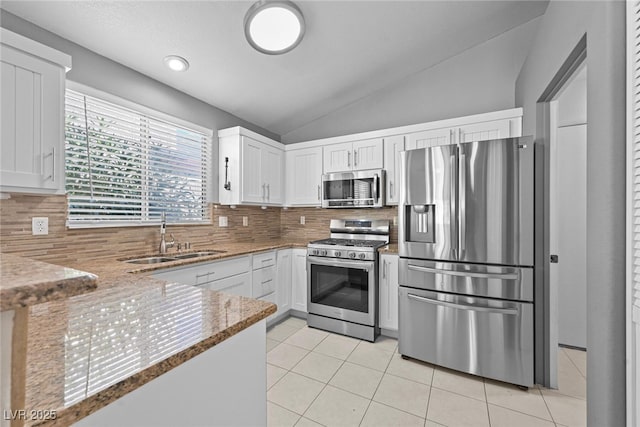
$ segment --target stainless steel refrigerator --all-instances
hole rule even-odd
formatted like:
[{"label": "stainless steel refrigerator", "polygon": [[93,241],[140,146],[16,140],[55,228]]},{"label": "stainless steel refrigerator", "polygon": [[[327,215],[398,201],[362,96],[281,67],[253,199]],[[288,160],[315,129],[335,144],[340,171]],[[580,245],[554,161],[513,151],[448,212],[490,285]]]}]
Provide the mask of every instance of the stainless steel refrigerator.
[{"label": "stainless steel refrigerator", "polygon": [[532,137],[525,137],[473,142],[405,151],[401,160],[402,185],[399,206],[399,354],[449,368],[524,386],[532,386],[534,375],[534,284],[533,280],[534,246],[534,158]]}]

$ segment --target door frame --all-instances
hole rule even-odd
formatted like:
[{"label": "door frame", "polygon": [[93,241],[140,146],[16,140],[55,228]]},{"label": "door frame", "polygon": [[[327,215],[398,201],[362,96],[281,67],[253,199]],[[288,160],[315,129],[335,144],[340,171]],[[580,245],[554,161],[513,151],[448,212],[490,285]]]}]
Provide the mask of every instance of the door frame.
[{"label": "door frame", "polygon": [[535,382],[549,388],[557,388],[558,327],[557,323],[558,313],[558,290],[551,288],[549,263],[550,257],[550,226],[551,150],[552,126],[556,125],[552,117],[552,103],[565,86],[587,61],[587,41],[585,33],[546,87],[536,104],[536,143],[535,158],[536,178],[535,201],[535,261],[534,276],[536,301],[535,308]]}]

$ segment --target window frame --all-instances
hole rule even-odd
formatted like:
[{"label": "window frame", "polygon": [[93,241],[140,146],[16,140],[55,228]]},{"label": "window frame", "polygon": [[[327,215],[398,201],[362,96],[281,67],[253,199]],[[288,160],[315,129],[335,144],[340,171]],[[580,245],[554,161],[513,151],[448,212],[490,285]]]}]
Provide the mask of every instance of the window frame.
[{"label": "window frame", "polygon": [[[175,221],[166,220],[168,224],[185,226],[210,225],[214,222],[211,210],[213,183],[213,164],[214,160],[212,156],[213,142],[213,130],[208,128],[128,100],[83,84],[67,80],[62,97],[65,98],[67,90],[75,91],[83,95],[90,96],[126,109],[132,110],[140,114],[203,134],[207,139],[205,146],[205,154],[207,161],[205,168],[206,172],[205,187],[206,185],[205,201],[206,215],[202,221]],[[65,219],[66,227],[70,229],[97,228],[130,227],[137,227],[156,226],[160,224],[160,219],[120,220],[110,220],[106,219],[76,221],[69,219],[69,204],[65,181],[65,192],[67,199]],[[62,119],[65,124],[62,129],[65,148],[64,154],[66,158],[66,102],[62,114]],[[65,163],[65,177],[67,172]]]}]

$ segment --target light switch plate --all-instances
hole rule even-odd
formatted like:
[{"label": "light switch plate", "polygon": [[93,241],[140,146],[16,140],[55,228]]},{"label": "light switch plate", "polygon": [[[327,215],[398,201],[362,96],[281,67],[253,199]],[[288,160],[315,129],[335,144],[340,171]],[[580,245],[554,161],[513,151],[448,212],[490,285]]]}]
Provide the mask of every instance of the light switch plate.
[{"label": "light switch plate", "polygon": [[224,216],[220,216],[219,219],[219,226],[222,227],[227,227],[228,225],[228,217]]},{"label": "light switch plate", "polygon": [[33,217],[32,220],[32,235],[48,235],[48,217]]},{"label": "light switch plate", "polygon": [[301,225],[305,225],[306,221],[306,220],[305,216],[300,216],[300,223]]},{"label": "light switch plate", "polygon": [[243,224],[243,226],[248,226],[248,218],[247,216],[243,216],[242,218]]}]

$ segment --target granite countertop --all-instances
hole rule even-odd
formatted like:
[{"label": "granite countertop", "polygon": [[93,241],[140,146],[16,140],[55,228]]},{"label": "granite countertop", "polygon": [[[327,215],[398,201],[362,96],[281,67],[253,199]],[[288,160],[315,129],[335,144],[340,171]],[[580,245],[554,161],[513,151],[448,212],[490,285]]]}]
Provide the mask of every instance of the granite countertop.
[{"label": "granite countertop", "polygon": [[[191,251],[224,250],[215,255],[148,265],[125,263],[123,259],[140,258],[146,254],[82,263],[71,266],[57,266],[6,254],[2,254],[2,296],[11,289],[22,289],[6,295],[21,295],[10,300],[17,307],[14,322],[14,361],[12,372],[19,380],[13,383],[12,389],[25,410],[56,410],[56,419],[47,421],[45,425],[68,425],[90,414],[275,312],[277,307],[271,303],[152,278],[149,274],[153,271],[283,248],[306,247],[307,241],[271,241],[262,243],[236,243],[196,249]],[[7,281],[14,282],[13,286],[5,288]],[[73,268],[91,271],[99,276],[81,271]],[[34,421],[26,425],[41,425]]]},{"label": "granite countertop", "polygon": [[378,249],[379,253],[384,254],[398,254],[398,245],[397,243],[393,243],[382,247]]},{"label": "granite countertop", "polygon": [[12,310],[20,307],[24,307],[49,301],[63,299],[91,291],[97,288],[97,276],[86,272],[33,260],[9,254],[0,254],[0,311]]},{"label": "granite countertop", "polygon": [[27,307],[15,324],[26,332],[20,336],[25,340],[26,358],[19,366],[23,385],[21,399],[27,412],[56,410],[56,419],[42,423],[46,425],[68,425],[90,414],[212,347],[275,312],[277,307],[271,303],[175,283],[168,283],[142,275],[133,275],[126,284],[117,283],[87,294]]}]

